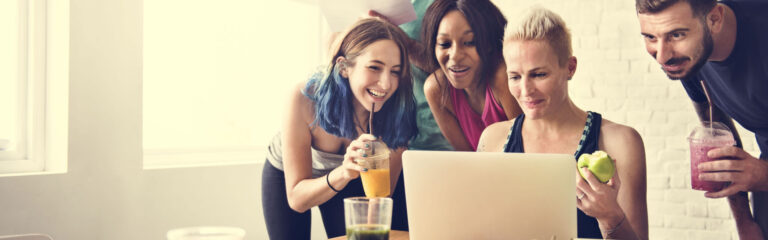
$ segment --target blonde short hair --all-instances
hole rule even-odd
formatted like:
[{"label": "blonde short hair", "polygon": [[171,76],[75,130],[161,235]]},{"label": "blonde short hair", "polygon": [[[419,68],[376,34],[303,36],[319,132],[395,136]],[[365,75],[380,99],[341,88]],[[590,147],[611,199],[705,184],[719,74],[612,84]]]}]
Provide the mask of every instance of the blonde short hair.
[{"label": "blonde short hair", "polygon": [[558,58],[558,62],[561,67],[565,66],[566,62],[572,55],[571,38],[570,33],[561,17],[557,14],[547,9],[538,6],[534,6],[526,11],[517,19],[513,19],[506,27],[505,31],[504,42],[516,40],[521,40],[525,41],[532,40],[542,40],[547,42],[554,51]]}]

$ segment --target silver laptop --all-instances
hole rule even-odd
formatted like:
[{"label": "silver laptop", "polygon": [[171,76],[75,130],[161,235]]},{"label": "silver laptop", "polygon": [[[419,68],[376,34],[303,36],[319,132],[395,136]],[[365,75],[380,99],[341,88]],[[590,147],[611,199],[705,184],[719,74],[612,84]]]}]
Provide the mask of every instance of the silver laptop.
[{"label": "silver laptop", "polygon": [[560,154],[491,153],[483,152],[419,151],[407,150],[403,155],[404,182],[408,212],[409,234],[411,239],[419,240],[440,239],[522,239],[559,240],[577,238],[576,196],[575,189],[576,162],[572,155]]}]

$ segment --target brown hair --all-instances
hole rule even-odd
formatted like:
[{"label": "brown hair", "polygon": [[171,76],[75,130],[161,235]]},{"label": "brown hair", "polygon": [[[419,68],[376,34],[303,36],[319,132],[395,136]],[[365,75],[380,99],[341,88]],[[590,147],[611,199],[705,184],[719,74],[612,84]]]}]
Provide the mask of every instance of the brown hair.
[{"label": "brown hair", "polygon": [[406,34],[398,27],[378,18],[366,18],[358,21],[344,32],[337,37],[331,47],[331,57],[328,63],[328,73],[332,72],[337,67],[336,58],[341,57],[346,58],[347,65],[354,65],[355,58],[361,54],[363,49],[375,42],[379,40],[391,40],[395,42],[400,52],[401,71],[399,84],[406,84],[401,86],[409,87],[411,80],[410,66],[408,56],[408,48],[409,40]]},{"label": "brown hair", "polygon": [[670,6],[675,4],[679,2],[687,2],[691,8],[695,17],[704,17],[716,6],[717,2],[716,0],[636,0],[636,7],[637,13],[641,14],[646,13],[656,13],[660,12],[664,10]]}]

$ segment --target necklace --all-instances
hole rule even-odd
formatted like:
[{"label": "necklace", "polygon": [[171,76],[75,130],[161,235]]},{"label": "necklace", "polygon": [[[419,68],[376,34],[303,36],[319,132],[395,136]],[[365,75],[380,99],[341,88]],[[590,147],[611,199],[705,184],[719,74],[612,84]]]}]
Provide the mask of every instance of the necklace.
[{"label": "necklace", "polygon": [[[360,121],[356,118],[354,119],[356,123],[354,123],[356,127],[360,132],[364,134],[364,133],[368,133],[370,129],[371,128],[367,127],[367,124],[365,124],[366,126],[365,128],[361,126],[361,125]],[[368,121],[363,121],[366,122]]]}]

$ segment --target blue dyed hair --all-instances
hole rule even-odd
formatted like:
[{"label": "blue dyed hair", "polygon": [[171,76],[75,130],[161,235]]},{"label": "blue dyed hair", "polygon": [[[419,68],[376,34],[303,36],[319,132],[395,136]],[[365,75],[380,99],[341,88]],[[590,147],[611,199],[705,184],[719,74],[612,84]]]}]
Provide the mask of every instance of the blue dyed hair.
[{"label": "blue dyed hair", "polygon": [[416,123],[416,107],[412,89],[412,83],[407,50],[408,37],[401,29],[391,24],[375,18],[361,19],[344,34],[340,35],[332,50],[333,55],[326,71],[315,73],[310,79],[302,92],[314,102],[315,118],[312,126],[318,126],[332,135],[349,139],[355,139],[359,136],[355,122],[354,101],[357,101],[352,92],[348,78],[343,77],[340,73],[342,66],[335,61],[339,57],[344,57],[351,63],[367,47],[378,40],[393,40],[400,50],[400,57],[402,69],[399,75],[398,87],[391,97],[386,101],[379,111],[374,113],[372,125],[373,133],[393,149],[407,146],[408,142],[417,135],[418,131]]}]

